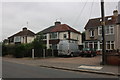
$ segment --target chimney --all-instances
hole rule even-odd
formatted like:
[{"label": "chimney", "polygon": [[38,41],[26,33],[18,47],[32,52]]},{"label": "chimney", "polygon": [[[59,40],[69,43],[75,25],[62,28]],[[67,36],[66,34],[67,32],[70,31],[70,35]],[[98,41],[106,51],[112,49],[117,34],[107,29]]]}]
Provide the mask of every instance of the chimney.
[{"label": "chimney", "polygon": [[23,31],[26,31],[28,29],[25,27],[24,26]]},{"label": "chimney", "polygon": [[55,24],[55,26],[57,26],[61,24],[61,22],[60,21],[56,21]]},{"label": "chimney", "polygon": [[113,13],[114,16],[118,16],[118,10],[114,10]]}]

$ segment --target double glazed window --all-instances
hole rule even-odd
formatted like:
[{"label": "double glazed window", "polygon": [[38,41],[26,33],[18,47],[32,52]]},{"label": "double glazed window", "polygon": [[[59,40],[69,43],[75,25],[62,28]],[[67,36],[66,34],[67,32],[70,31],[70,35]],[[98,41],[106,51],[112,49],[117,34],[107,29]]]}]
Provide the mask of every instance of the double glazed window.
[{"label": "double glazed window", "polygon": [[90,37],[94,37],[94,30],[90,30]]},{"label": "double glazed window", "polygon": [[114,49],[114,41],[107,41],[106,44],[106,49],[109,50]]},{"label": "double glazed window", "polygon": [[47,39],[47,35],[45,33],[43,36],[43,39]]},{"label": "double glazed window", "polygon": [[20,36],[16,36],[15,38],[14,36],[14,42],[21,42],[21,37]]},{"label": "double glazed window", "polygon": [[57,32],[55,32],[53,33],[50,34],[50,39],[57,39]]},{"label": "double glazed window", "polygon": [[[107,35],[114,34],[114,27],[112,26],[105,26],[105,34]],[[102,35],[102,27],[100,27],[102,26],[98,27],[98,35]]]}]

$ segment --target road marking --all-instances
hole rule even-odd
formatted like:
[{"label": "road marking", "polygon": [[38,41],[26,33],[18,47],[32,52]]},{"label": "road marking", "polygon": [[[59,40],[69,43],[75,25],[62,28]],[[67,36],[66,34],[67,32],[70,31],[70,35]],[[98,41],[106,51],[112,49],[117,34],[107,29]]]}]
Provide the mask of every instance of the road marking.
[{"label": "road marking", "polygon": [[82,65],[77,68],[84,69],[90,69],[99,70],[103,68],[104,67],[92,66],[86,66]]}]

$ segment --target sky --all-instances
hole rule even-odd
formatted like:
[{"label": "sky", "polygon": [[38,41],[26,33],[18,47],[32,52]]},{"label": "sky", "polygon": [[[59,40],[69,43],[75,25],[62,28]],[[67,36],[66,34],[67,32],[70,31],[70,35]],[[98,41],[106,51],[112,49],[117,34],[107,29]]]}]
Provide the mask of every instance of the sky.
[{"label": "sky", "polygon": [[[101,16],[100,6],[100,2],[98,2],[94,0],[89,1],[87,0],[75,2],[71,1],[63,2],[53,2],[55,1],[49,2],[50,1],[42,2],[27,1],[27,2],[22,1],[16,2],[14,1],[10,2],[6,0],[7,1],[2,2],[2,6],[0,6],[0,10],[2,9],[1,13],[0,14],[2,13],[2,19],[0,20],[2,23],[2,25],[0,24],[2,27],[1,31],[0,32],[0,40],[6,39],[8,37],[22,30],[23,27],[26,26],[30,30],[36,33],[40,31],[53,25],[56,20],[59,21],[61,21],[62,24],[66,24],[75,29],[78,31],[83,32],[86,24],[90,18],[96,18]],[[105,15],[111,15],[113,14],[113,10],[118,9],[118,2],[119,0],[112,2],[105,2]],[[27,26],[27,22],[28,22],[28,26]]]}]

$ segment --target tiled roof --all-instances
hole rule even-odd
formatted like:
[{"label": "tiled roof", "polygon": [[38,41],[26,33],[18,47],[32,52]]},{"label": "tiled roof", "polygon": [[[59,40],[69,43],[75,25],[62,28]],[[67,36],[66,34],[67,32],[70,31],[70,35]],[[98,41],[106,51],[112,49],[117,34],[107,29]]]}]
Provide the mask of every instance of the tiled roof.
[{"label": "tiled roof", "polygon": [[78,33],[80,34],[81,33],[77,31],[69,26],[65,24],[61,24],[51,29],[51,32],[60,32],[65,31],[69,31],[73,32]]},{"label": "tiled roof", "polygon": [[37,33],[37,34],[40,33],[44,33],[42,34],[48,33],[52,30],[51,29],[55,27],[56,26],[51,26]]},{"label": "tiled roof", "polygon": [[35,36],[35,33],[29,30],[25,30],[21,31],[7,38],[10,38],[16,36]]},{"label": "tiled roof", "polygon": [[[93,19],[89,19],[88,23],[86,24],[85,29],[90,28],[95,28],[99,26],[101,26],[101,18],[95,18]],[[117,22],[117,17],[113,16],[106,16],[105,19],[105,25],[110,25],[118,23]],[[120,15],[120,14],[118,15],[119,17]],[[110,20],[110,18],[111,18],[111,19]]]},{"label": "tiled roof", "polygon": [[65,24],[60,24],[56,26],[50,26],[50,27],[43,30],[37,33],[37,34],[40,33],[44,33],[42,34],[53,32],[60,32],[69,31],[74,32],[80,34],[82,34],[80,32],[76,30]]}]

